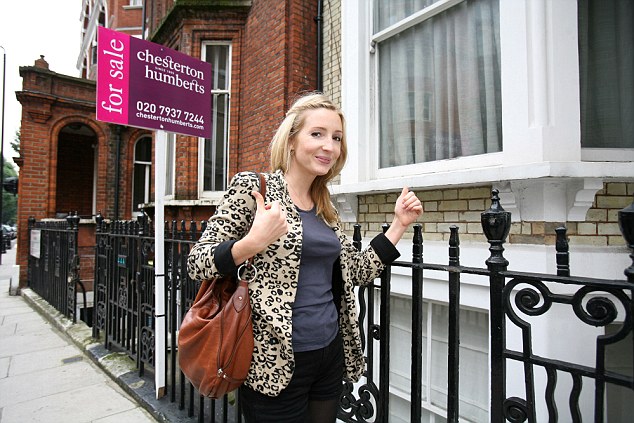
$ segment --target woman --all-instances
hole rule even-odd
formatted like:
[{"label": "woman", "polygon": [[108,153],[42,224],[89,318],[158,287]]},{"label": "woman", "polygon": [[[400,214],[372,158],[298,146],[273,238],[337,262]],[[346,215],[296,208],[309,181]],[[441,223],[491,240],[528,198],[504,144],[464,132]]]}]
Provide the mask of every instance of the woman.
[{"label": "woman", "polygon": [[201,238],[191,251],[188,262],[190,276],[195,279],[207,279],[218,275],[235,274],[239,265],[250,258],[258,273],[249,285],[254,333],[254,355],[247,380],[239,391],[241,405],[246,422],[335,422],[343,379],[357,381],[365,370],[356,312],[354,285],[371,283],[385,267],[399,256],[395,246],[408,226],[422,214],[422,206],[415,194],[404,188],[395,205],[393,221],[387,231],[376,236],[364,251],[358,252],[342,230],[336,209],[331,201],[327,185],[343,168],[347,154],[343,113],[323,94],[309,94],[297,100],[286,114],[271,143],[271,174],[265,175],[267,187],[265,199],[259,194],[259,175],[250,172],[238,173],[232,180],[225,196]]}]

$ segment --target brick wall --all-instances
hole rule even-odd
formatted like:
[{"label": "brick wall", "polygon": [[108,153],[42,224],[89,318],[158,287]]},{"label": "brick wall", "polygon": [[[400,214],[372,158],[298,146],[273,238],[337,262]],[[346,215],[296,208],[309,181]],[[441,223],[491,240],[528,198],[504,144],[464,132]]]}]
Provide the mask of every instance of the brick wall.
[{"label": "brick wall", "polygon": [[115,30],[132,35],[139,35],[142,21],[142,7],[129,7],[130,1],[128,0],[110,0],[108,10],[113,20],[110,24],[110,27]]},{"label": "brick wall", "polygon": [[[567,229],[567,234],[570,245],[587,245],[600,246],[625,245],[625,241],[620,232],[618,222],[618,211],[632,204],[634,192],[634,183],[616,182],[607,182],[601,191],[597,192],[593,205],[588,211],[584,222],[537,222],[525,221],[512,223],[507,242],[513,244],[536,244],[555,245],[555,228],[564,225]],[[448,241],[450,233],[449,226],[458,225],[461,242],[486,242],[486,238],[483,234],[480,219],[481,213],[490,207],[491,186],[476,187],[437,190],[415,191],[424,207],[425,212],[418,221],[423,227],[423,236],[425,240],[438,241]],[[398,193],[383,193],[358,196],[358,222],[361,226],[363,236],[371,237],[382,230],[382,224],[392,222],[394,201],[398,198]],[[403,238],[412,238],[414,229],[410,228]],[[346,224],[346,231],[352,233],[352,224]]]},{"label": "brick wall", "polygon": [[[232,47],[231,90],[231,104],[229,134],[229,177],[241,170],[269,171],[269,143],[290,104],[300,92],[315,90],[316,83],[316,2],[307,2],[299,0],[254,0],[249,8],[224,5],[218,7],[182,8],[177,4],[154,34],[152,40],[183,52],[194,57],[202,57],[201,49],[205,41],[229,41]],[[198,140],[192,137],[177,136],[175,198],[179,200],[196,200],[198,196]],[[169,6],[169,0],[156,1],[152,7],[159,8]],[[183,210],[183,216],[191,215],[198,216],[199,212]]]},{"label": "brick wall", "polygon": [[[237,146],[231,153],[236,155],[236,171],[249,169],[262,171],[269,169],[269,158],[268,149],[271,138],[282,120],[287,109],[299,93],[316,89],[316,24],[314,20],[317,14],[316,3],[296,0],[253,1],[246,25],[242,59],[242,72],[240,76],[240,94],[241,108],[239,116],[239,138],[232,138],[232,145]],[[229,173],[235,173],[233,168]]]}]

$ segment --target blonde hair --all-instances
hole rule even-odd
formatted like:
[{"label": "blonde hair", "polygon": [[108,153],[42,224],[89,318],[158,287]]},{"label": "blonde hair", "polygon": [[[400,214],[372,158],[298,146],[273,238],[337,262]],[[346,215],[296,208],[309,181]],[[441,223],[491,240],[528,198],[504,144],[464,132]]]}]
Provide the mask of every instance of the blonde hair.
[{"label": "blonde hair", "polygon": [[337,213],[330,199],[330,194],[327,186],[328,182],[338,175],[344,166],[347,158],[347,146],[345,132],[345,121],[342,111],[325,95],[321,93],[310,93],[299,98],[293,103],[272,139],[270,147],[271,169],[272,173],[279,170],[286,173],[289,168],[291,160],[291,142],[293,138],[302,128],[305,122],[305,111],[314,110],[322,108],[337,112],[341,120],[343,132],[341,140],[340,155],[335,163],[325,175],[317,176],[313,182],[310,191],[311,196],[317,207],[317,214],[323,218],[326,222],[333,223],[337,221]]}]

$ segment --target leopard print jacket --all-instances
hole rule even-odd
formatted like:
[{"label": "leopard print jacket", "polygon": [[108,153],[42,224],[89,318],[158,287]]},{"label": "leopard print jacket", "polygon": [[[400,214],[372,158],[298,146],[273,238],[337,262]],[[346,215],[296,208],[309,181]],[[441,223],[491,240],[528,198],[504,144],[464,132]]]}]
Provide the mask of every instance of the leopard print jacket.
[{"label": "leopard print jacket", "polygon": [[[265,203],[277,201],[286,212],[289,225],[288,233],[252,259],[258,275],[249,284],[254,336],[254,350],[252,362],[245,385],[268,396],[276,396],[287,386],[293,374],[295,362],[292,347],[292,308],[297,287],[302,244],[302,225],[300,216],[291,199],[282,171],[265,175],[267,187]],[[367,248],[361,252],[357,251],[350,240],[343,232],[339,223],[331,226],[341,242],[341,254],[333,273],[333,292],[339,299],[339,324],[344,346],[345,364],[345,379],[357,382],[365,369],[365,364],[359,330],[354,286],[369,283],[377,277],[387,264],[396,259],[400,253],[383,234],[376,236]],[[215,213],[209,220],[207,229],[189,253],[188,270],[191,278],[197,280],[207,279],[237,271],[230,252],[232,244],[248,232],[256,206],[251,192],[259,190],[259,176],[251,172],[243,172],[235,175]]]}]

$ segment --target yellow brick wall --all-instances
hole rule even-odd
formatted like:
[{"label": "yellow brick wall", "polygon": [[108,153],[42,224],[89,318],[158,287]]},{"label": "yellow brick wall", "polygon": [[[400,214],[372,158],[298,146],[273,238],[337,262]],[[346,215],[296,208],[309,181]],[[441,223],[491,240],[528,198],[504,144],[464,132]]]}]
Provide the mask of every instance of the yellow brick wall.
[{"label": "yellow brick wall", "polygon": [[[625,245],[618,223],[618,211],[632,203],[634,192],[634,183],[610,182],[604,184],[604,188],[597,193],[592,207],[588,211],[584,222],[533,222],[525,221],[512,223],[507,243],[516,244],[536,244],[555,245],[555,228],[564,225],[567,229],[567,234],[570,245],[591,245],[596,246]],[[449,241],[450,226],[455,225],[459,227],[460,240],[466,242],[473,241],[486,242],[480,222],[480,214],[491,206],[491,186],[481,186],[464,188],[437,190],[415,191],[423,204],[425,212],[418,221],[423,227],[423,240]],[[397,193],[361,195],[358,199],[358,222],[361,226],[362,236],[370,237],[382,231],[382,224],[391,222],[393,215],[393,205],[397,197]],[[403,238],[412,238],[414,229],[410,228]],[[346,232],[352,233],[353,224],[346,224]]]},{"label": "yellow brick wall", "polygon": [[336,104],[341,105],[341,0],[327,0],[323,2],[323,67],[323,89],[324,93],[328,94]]},{"label": "yellow brick wall", "polygon": [[[323,13],[322,17],[323,31],[323,65],[322,69],[323,87],[323,92],[328,95],[335,104],[341,106],[341,0],[325,0],[323,3]],[[332,181],[337,184],[340,180],[339,176]]]}]

